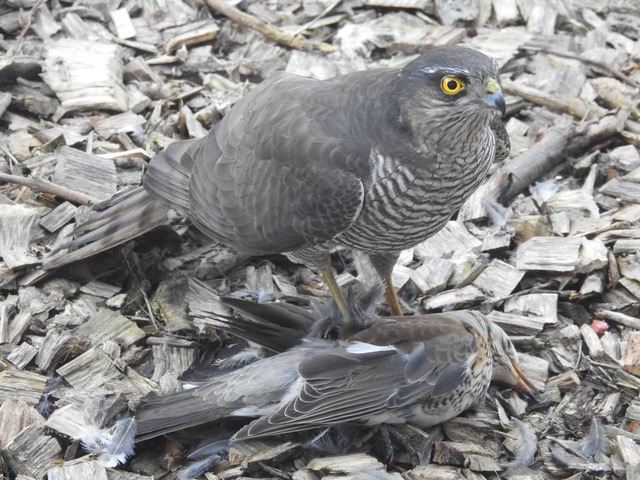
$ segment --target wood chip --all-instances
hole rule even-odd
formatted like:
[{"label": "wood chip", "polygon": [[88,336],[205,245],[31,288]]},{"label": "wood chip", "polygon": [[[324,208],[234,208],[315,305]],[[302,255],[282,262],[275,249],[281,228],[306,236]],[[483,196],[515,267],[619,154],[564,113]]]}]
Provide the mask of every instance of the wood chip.
[{"label": "wood chip", "polygon": [[183,46],[188,46],[213,40],[219,32],[219,27],[214,23],[208,20],[201,22],[196,22],[189,31],[182,31],[184,32],[174,36],[165,44],[165,51],[170,54],[174,52]]},{"label": "wood chip", "polygon": [[30,246],[31,230],[40,215],[38,209],[31,208],[21,205],[0,205],[0,224],[3,226],[0,229],[0,255],[9,268],[19,268],[39,263],[39,260],[31,252]]},{"label": "wood chip", "polygon": [[48,378],[33,372],[24,371],[9,367],[0,373],[0,403],[10,398],[18,398],[30,405],[36,405],[40,399],[45,389]]},{"label": "wood chip", "polygon": [[626,347],[622,354],[621,362],[625,370],[635,375],[640,376],[640,332],[632,331],[625,335]]},{"label": "wood chip", "polygon": [[[124,112],[127,108],[127,98],[122,80],[123,68],[120,49],[117,45],[86,40],[74,39],[61,39],[52,43],[47,50],[43,66],[43,78],[55,93],[66,111],[92,109],[104,109]],[[82,51],[82,55],[77,54]]]},{"label": "wood chip", "polygon": [[365,470],[381,470],[385,467],[379,461],[372,457],[363,453],[329,457],[314,458],[307,464],[307,468],[311,470],[338,473],[344,473],[357,472]]},{"label": "wood chip", "polygon": [[574,237],[534,237],[518,247],[515,261],[516,267],[522,270],[541,270],[559,272],[567,272],[574,271],[579,261],[579,255],[582,239]]},{"label": "wood chip", "polygon": [[501,327],[507,333],[511,335],[535,335],[543,330],[544,326],[547,322],[546,319],[513,314],[496,311],[492,311],[488,316],[489,319]]},{"label": "wood chip", "polygon": [[76,388],[90,391],[100,389],[112,392],[124,392],[135,398],[140,398],[154,390],[155,386],[154,382],[141,376],[131,369],[127,369],[120,363],[114,360],[99,348],[94,347],[56,370],[57,372]]},{"label": "wood chip", "polygon": [[54,411],[46,421],[46,426],[73,439],[79,439],[82,435],[86,433],[86,430],[90,425],[84,415],[82,410],[75,405],[66,405]]},{"label": "wood chip", "polygon": [[415,256],[421,260],[430,257],[442,257],[447,258],[454,254],[459,255],[465,252],[472,251],[478,251],[482,245],[482,242],[468,232],[468,231],[461,222],[450,221],[444,228],[424,242],[416,246],[414,250]]},{"label": "wood chip", "polygon": [[35,357],[38,352],[38,349],[27,343],[22,343],[11,351],[7,357],[7,361],[11,362],[15,366],[20,369],[22,369],[28,365]]},{"label": "wood chip", "polygon": [[545,323],[555,323],[558,321],[557,310],[558,298],[557,294],[551,293],[545,293],[541,294],[533,294],[521,295],[510,298],[504,303],[504,311],[507,313],[515,313],[535,317]]},{"label": "wood chip", "polygon": [[615,178],[606,183],[600,188],[600,192],[627,202],[640,203],[640,183],[622,180]]},{"label": "wood chip", "polygon": [[105,159],[67,147],[63,147],[56,152],[57,163],[53,177],[53,182],[90,196],[99,200],[104,200],[113,196],[116,192],[118,179],[114,160]]},{"label": "wood chip", "polygon": [[114,10],[109,13],[117,34],[118,38],[123,39],[127,39],[132,38],[136,36],[136,31],[128,12],[126,8],[119,8],[121,9]]},{"label": "wood chip", "polygon": [[31,425],[22,430],[4,449],[4,456],[8,465],[16,474],[28,476],[38,479],[42,478],[49,469],[53,466],[55,462],[61,458],[62,449],[56,440],[44,434],[44,426],[40,425]]},{"label": "wood chip", "polygon": [[427,299],[423,303],[424,309],[431,310],[441,309],[447,307],[456,306],[460,307],[466,305],[478,303],[485,299],[485,295],[476,287],[472,285],[467,286],[459,289],[449,290]]},{"label": "wood chip", "polygon": [[32,425],[42,426],[46,422],[40,413],[21,399],[13,398],[9,398],[4,401],[0,407],[0,450],[4,449],[23,429]]},{"label": "wood chip", "polygon": [[468,468],[473,471],[501,471],[502,467],[490,456],[490,452],[480,445],[470,443],[452,442],[438,442],[435,446],[433,461],[440,464],[454,465]]},{"label": "wood chip", "polygon": [[109,137],[119,133],[136,132],[140,131],[142,126],[146,123],[146,119],[142,116],[129,111],[123,113],[106,117],[103,119],[95,122],[94,127],[99,134],[104,137]]},{"label": "wood chip", "polygon": [[144,338],[145,334],[137,325],[126,317],[112,310],[102,309],[97,312],[91,319],[73,330],[73,334],[80,338],[89,338],[92,345],[97,345],[107,341],[116,341],[124,346],[129,346]]},{"label": "wood chip", "polygon": [[583,340],[587,348],[589,355],[595,359],[599,359],[603,357],[604,351],[598,336],[592,328],[589,325],[585,324],[580,327],[580,332]]},{"label": "wood chip", "polygon": [[460,468],[451,466],[431,464],[433,465],[420,465],[406,474],[412,480],[467,480],[467,478],[462,472]]},{"label": "wood chip", "polygon": [[69,202],[65,201],[59,205],[53,210],[39,220],[40,225],[48,231],[53,232],[57,231],[73,219],[78,208]]},{"label": "wood chip", "polygon": [[497,298],[503,298],[509,295],[517,286],[523,277],[525,272],[518,269],[498,259],[494,259],[489,265],[472,283],[490,297]]}]

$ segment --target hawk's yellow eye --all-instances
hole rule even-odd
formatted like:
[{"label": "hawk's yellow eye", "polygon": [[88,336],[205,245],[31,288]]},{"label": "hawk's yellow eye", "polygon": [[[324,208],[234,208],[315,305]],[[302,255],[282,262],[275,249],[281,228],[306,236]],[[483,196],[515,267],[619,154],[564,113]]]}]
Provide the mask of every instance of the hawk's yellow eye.
[{"label": "hawk's yellow eye", "polygon": [[449,95],[454,95],[458,93],[464,89],[465,85],[462,80],[452,76],[444,76],[441,81],[441,88],[443,92]]}]

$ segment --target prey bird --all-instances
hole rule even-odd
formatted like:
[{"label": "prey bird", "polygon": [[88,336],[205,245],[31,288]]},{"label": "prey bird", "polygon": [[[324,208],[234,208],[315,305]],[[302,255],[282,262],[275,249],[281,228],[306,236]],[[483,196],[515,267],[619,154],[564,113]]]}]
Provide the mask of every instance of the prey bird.
[{"label": "prey bird", "polygon": [[[297,307],[289,308],[282,304],[260,304],[234,299],[228,303],[244,314],[240,318],[204,310],[206,302],[195,306],[196,315],[209,315],[227,330],[258,342],[275,352],[281,352],[211,379],[192,389],[165,396],[147,398],[138,408],[136,414],[138,441],[227,417],[259,417],[235,434],[234,439],[241,440],[329,427],[347,423],[357,423],[372,426],[410,423],[424,427],[447,421],[483,399],[492,379],[501,380],[526,393],[532,394],[529,383],[517,366],[517,353],[505,332],[479,312],[459,311],[437,314],[382,318],[372,317],[360,318],[357,311],[351,312],[361,329],[347,341],[323,339],[312,333],[301,341],[299,332],[308,330],[308,315]],[[259,336],[271,322],[273,335]],[[289,345],[282,344],[288,338]]]},{"label": "prey bird", "polygon": [[45,263],[45,268],[54,268],[123,243],[167,221],[170,210],[178,211],[210,238],[249,254],[285,253],[290,259],[318,269],[348,324],[350,312],[333,274],[328,256],[336,249],[347,248],[366,254],[383,281],[392,315],[402,314],[391,280],[391,272],[401,251],[414,246],[439,231],[482,182],[493,160],[506,158],[510,142],[500,116],[505,114],[505,102],[499,86],[497,62],[478,51],[456,45],[429,50],[403,67],[362,71],[321,81],[283,73],[271,76],[238,101],[204,138],[175,142],[151,160],[141,187],[116,196],[98,207],[100,211],[78,229],[67,254]]}]

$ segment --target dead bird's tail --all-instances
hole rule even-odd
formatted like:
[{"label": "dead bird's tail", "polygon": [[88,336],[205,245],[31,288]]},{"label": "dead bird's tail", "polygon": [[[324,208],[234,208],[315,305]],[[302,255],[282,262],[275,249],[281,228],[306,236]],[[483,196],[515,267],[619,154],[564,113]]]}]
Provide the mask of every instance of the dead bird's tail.
[{"label": "dead bird's tail", "polygon": [[[88,219],[78,226],[74,232],[74,239],[58,247],[44,264],[45,269],[53,269],[92,256],[133,239],[161,225],[168,223],[170,210],[176,210],[186,215],[189,209],[189,181],[194,155],[199,149],[203,139],[175,142],[152,159],[143,179],[143,186],[124,192],[120,192],[110,199],[95,206]],[[53,255],[63,249],[69,250],[64,255]]]},{"label": "dead bird's tail", "polygon": [[193,395],[193,390],[187,390],[167,395],[150,397],[144,400],[138,407],[135,417],[137,424],[137,429],[135,441],[139,442],[165,434],[208,423],[223,417],[230,412],[216,405],[205,402],[202,398]]}]

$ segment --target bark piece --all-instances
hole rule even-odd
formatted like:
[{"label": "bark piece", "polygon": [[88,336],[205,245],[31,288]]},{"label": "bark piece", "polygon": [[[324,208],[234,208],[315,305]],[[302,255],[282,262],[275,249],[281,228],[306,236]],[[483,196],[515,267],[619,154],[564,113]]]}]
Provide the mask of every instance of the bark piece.
[{"label": "bark piece", "polygon": [[38,218],[40,214],[39,210],[21,205],[0,205],[0,255],[3,259],[6,265],[11,269],[23,267],[39,263],[37,257],[31,253],[30,248],[31,230]]},{"label": "bark piece", "polygon": [[32,407],[22,400],[17,398],[9,398],[4,401],[0,407],[0,450],[4,449],[23,429],[32,425],[36,425],[40,426],[44,425],[44,418]]},{"label": "bark piece", "polygon": [[108,199],[116,193],[118,180],[114,161],[85,153],[69,147],[62,147],[55,153],[58,161],[53,178],[54,183],[82,193],[99,200]]},{"label": "bark piece", "polygon": [[59,39],[49,46],[43,66],[43,77],[46,82],[56,94],[63,108],[68,111],[75,110],[98,109],[112,110],[121,112],[127,110],[127,98],[122,80],[123,70],[120,47],[114,44],[78,39]]},{"label": "bark piece", "polygon": [[77,209],[72,203],[64,201],[53,210],[39,220],[40,225],[48,231],[53,233],[57,231],[73,219],[75,216]]},{"label": "bark piece", "polygon": [[517,286],[523,277],[525,272],[518,269],[498,259],[494,259],[489,265],[472,283],[489,296],[495,298],[503,298],[509,295]]},{"label": "bark piece", "polygon": [[640,376],[640,332],[632,331],[626,335],[626,347],[622,355],[621,361],[625,370],[635,375]]},{"label": "bark piece", "polygon": [[25,401],[29,405],[34,405],[38,403],[45,389],[48,378],[33,372],[24,371],[9,367],[0,373],[0,402],[3,402],[9,398],[15,397]]},{"label": "bark piece", "polygon": [[4,449],[4,455],[7,463],[12,470],[18,474],[32,477],[36,479],[41,479],[49,469],[53,466],[55,461],[61,458],[62,449],[55,439],[44,434],[44,426],[40,425],[31,425],[20,432]]}]

